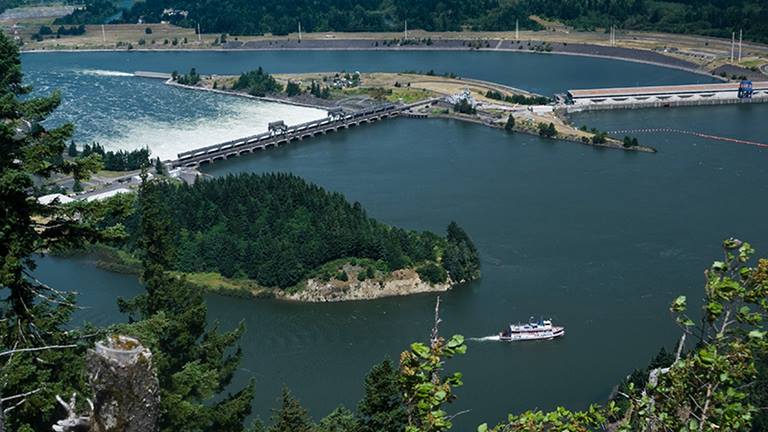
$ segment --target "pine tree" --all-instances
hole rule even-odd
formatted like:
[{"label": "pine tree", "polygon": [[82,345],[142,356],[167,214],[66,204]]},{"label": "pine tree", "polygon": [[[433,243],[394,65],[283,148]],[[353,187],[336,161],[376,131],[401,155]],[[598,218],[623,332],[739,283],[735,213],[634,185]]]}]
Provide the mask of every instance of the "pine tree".
[{"label": "pine tree", "polygon": [[312,422],[307,411],[302,407],[300,403],[291,393],[286,387],[282,392],[280,409],[275,411],[272,420],[273,424],[269,427],[268,432],[313,432],[313,427]]},{"label": "pine tree", "polygon": [[92,341],[84,337],[79,329],[70,327],[70,316],[75,307],[73,295],[43,284],[34,277],[37,256],[52,250],[81,246],[90,240],[108,240],[119,236],[120,231],[114,228],[103,230],[95,227],[104,221],[88,209],[81,209],[75,218],[75,211],[56,205],[41,205],[31,195],[35,179],[44,179],[56,174],[69,174],[79,181],[100,168],[96,158],[82,158],[66,161],[61,157],[73,132],[71,123],[47,130],[41,124],[60,103],[60,95],[20,99],[31,90],[23,85],[19,52],[15,44],[0,31],[0,185],[0,286],[4,297],[0,299],[0,353],[0,404],[0,422],[6,430],[49,430],[56,414],[55,394],[67,395],[85,388],[81,370],[84,350]]},{"label": "pine tree", "polygon": [[389,360],[384,360],[383,362],[373,367],[365,379],[365,395],[358,405],[359,432],[401,432],[405,429],[406,419],[405,412],[398,383],[398,372]]},{"label": "pine tree", "polygon": [[[143,269],[142,278],[147,292],[129,301],[119,300],[121,311],[129,312],[132,320],[143,320],[132,325],[125,331],[132,332],[149,346],[156,356],[157,370],[161,388],[161,407],[160,430],[168,432],[186,430],[218,432],[240,432],[243,428],[243,421],[251,412],[250,404],[253,396],[253,381],[235,394],[217,398],[229,385],[241,358],[240,348],[231,351],[245,330],[243,325],[230,332],[220,333],[216,324],[207,329],[207,309],[201,292],[188,284],[185,280],[169,275],[166,270],[175,258],[174,235],[166,203],[158,188],[159,180],[151,181],[144,179],[139,194],[140,233],[138,245],[143,254]],[[146,326],[146,322],[160,323]]]},{"label": "pine tree", "polygon": [[71,141],[68,147],[67,154],[68,152],[68,156],[72,157],[76,157],[78,156],[78,152],[77,147],[74,141]]},{"label": "pine tree", "polygon": [[158,156],[155,161],[155,171],[157,175],[166,175],[168,174],[166,169],[160,158]]},{"label": "pine tree", "polygon": [[358,432],[358,424],[353,413],[343,406],[340,406],[320,421],[315,430],[315,432]]},{"label": "pine tree", "polygon": [[514,130],[515,124],[515,120],[511,113],[506,122],[505,126],[505,130],[508,132],[512,132]]}]

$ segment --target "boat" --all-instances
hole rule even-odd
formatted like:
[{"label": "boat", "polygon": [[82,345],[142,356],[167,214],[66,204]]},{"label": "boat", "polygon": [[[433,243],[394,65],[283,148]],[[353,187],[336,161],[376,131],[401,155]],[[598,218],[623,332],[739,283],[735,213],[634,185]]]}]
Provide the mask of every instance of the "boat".
[{"label": "boat", "polygon": [[550,340],[565,335],[565,328],[561,326],[554,326],[551,320],[542,320],[537,321],[531,318],[527,324],[511,324],[499,334],[499,340],[512,342],[513,341],[540,340]]}]

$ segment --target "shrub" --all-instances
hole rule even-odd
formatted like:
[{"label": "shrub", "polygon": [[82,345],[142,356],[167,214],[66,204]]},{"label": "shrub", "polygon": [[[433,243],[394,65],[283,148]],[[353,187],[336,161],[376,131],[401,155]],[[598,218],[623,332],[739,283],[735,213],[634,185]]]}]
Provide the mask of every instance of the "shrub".
[{"label": "shrub", "polygon": [[431,284],[442,283],[446,282],[448,274],[445,269],[441,267],[434,263],[428,263],[417,268],[417,272],[421,279]]}]

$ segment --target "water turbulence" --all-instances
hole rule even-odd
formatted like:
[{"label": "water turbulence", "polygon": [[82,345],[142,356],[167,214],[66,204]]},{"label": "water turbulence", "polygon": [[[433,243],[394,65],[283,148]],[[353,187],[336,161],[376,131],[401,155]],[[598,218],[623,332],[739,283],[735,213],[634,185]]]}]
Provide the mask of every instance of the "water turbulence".
[{"label": "water turbulence", "polygon": [[98,76],[107,77],[133,77],[135,74],[126,72],[109,70],[94,69],[79,69],[72,72],[82,75]]}]

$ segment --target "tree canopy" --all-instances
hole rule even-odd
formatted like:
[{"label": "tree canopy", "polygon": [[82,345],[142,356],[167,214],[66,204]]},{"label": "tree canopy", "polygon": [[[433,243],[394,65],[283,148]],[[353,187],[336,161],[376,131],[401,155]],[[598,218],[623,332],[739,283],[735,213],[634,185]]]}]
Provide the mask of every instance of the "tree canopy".
[{"label": "tree canopy", "polygon": [[[604,28],[613,25],[628,29],[646,30],[728,37],[743,27],[747,40],[768,41],[768,4],[758,0],[539,0],[533,1],[487,0],[471,1],[453,0],[367,0],[354,2],[347,0],[333,0],[320,3],[307,0],[290,1],[268,0],[256,2],[241,0],[203,1],[181,0],[149,0],[136,3],[125,15],[126,22],[135,22],[140,17],[149,22],[168,20],[178,25],[194,27],[199,23],[204,32],[239,34],[256,34],[271,33],[281,35],[297,31],[299,21],[305,31],[402,31],[407,20],[408,28],[433,31],[484,30],[514,30],[517,21],[522,29],[541,29],[540,25],[528,17],[532,15],[561,20],[580,29]],[[189,14],[163,13],[173,9],[187,11]]]},{"label": "tree canopy", "polygon": [[[472,280],[479,276],[479,258],[470,238],[459,226],[452,222],[446,239],[430,232],[415,232],[385,225],[369,217],[359,203],[349,203],[341,194],[328,192],[293,175],[277,174],[242,174],[198,181],[192,185],[163,182],[154,186],[163,197],[163,207],[172,221],[169,229],[174,239],[174,253],[168,259],[168,269],[183,272],[217,272],[227,277],[248,277],[267,287],[290,287],[305,279],[322,264],[341,258],[366,258],[380,261],[385,270],[396,270],[427,262],[440,263],[455,281]],[[125,222],[132,237],[141,232],[136,217]],[[134,242],[128,246],[140,254],[141,245]]]}]

